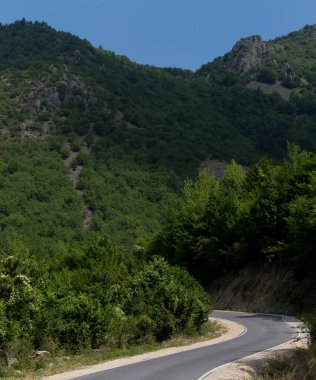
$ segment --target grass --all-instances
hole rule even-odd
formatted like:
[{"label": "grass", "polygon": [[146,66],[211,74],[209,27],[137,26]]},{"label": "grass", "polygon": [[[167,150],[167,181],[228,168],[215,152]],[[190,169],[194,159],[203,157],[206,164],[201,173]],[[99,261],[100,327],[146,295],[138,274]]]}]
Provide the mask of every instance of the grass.
[{"label": "grass", "polygon": [[133,356],[158,350],[168,348],[188,345],[213,339],[223,334],[225,330],[223,326],[217,322],[209,321],[204,325],[199,334],[175,336],[169,340],[160,343],[156,342],[131,346],[124,350],[118,348],[108,347],[96,350],[85,350],[73,355],[69,355],[62,352],[58,352],[51,357],[41,358],[33,360],[29,357],[26,357],[13,364],[11,370],[3,367],[0,371],[0,377],[4,379],[15,379],[17,378],[27,380],[44,378],[42,377],[77,369],[84,366],[91,365],[124,357]]},{"label": "grass", "polygon": [[272,359],[261,369],[256,374],[253,379],[256,380],[314,380],[316,375],[315,356],[315,351],[312,347],[308,350],[298,349],[291,356],[285,355],[279,355]]}]

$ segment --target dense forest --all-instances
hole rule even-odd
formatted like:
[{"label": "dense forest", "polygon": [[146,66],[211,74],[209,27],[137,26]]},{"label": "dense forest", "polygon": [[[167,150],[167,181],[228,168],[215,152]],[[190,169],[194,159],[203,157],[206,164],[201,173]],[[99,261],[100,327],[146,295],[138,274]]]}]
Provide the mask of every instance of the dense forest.
[{"label": "dense forest", "polygon": [[[266,263],[288,267],[298,279],[308,276],[307,288],[300,300],[292,299],[297,311],[312,312],[316,303],[314,298],[316,162],[315,26],[308,26],[287,36],[266,42],[255,36],[239,41],[228,54],[204,65],[196,72],[174,68],[159,68],[134,63],[127,58],[98,48],[68,33],[58,32],[44,23],[21,20],[9,25],[0,26],[0,345],[8,364],[12,356],[18,360],[13,366],[17,371],[28,366],[41,366],[29,358],[32,349],[46,349],[52,352],[77,353],[84,349],[97,350],[109,347],[124,349],[137,345],[163,341],[178,334],[199,334],[203,329],[211,308],[208,295],[198,281],[205,285],[227,273],[248,265],[259,266]],[[220,178],[210,171],[207,162],[228,166]]]}]

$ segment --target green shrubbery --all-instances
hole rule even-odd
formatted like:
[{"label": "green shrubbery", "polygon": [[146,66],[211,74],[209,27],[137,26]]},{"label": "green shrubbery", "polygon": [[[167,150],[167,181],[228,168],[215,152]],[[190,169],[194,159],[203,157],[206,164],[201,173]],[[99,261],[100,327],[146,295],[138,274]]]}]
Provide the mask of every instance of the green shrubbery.
[{"label": "green shrubbery", "polygon": [[268,66],[262,68],[257,75],[257,80],[260,82],[262,82],[270,84],[274,84],[276,81],[278,76],[277,72],[272,68],[274,67],[268,67]]},{"label": "green shrubbery", "polygon": [[26,342],[30,354],[32,349],[50,349],[55,354],[60,351],[73,353],[86,348],[126,348],[132,345],[161,341],[182,333],[194,333],[200,330],[206,321],[210,308],[208,298],[199,284],[182,269],[172,267],[160,257],[146,264],[126,254],[122,256],[107,238],[95,238],[80,245],[73,245],[55,257],[53,261],[45,264],[44,260],[38,265],[29,258],[27,267],[20,256],[8,256],[1,260],[0,283],[0,346],[7,355],[19,356],[21,341]]},{"label": "green shrubbery", "polygon": [[56,145],[43,141],[33,141],[28,140],[15,142],[1,142],[0,165],[0,246],[6,247],[7,242],[18,236],[24,241],[35,255],[48,257],[55,253],[54,248],[64,242],[82,239],[83,234],[82,227],[82,206],[71,184],[66,177],[66,169],[62,162],[58,153],[50,149]]}]

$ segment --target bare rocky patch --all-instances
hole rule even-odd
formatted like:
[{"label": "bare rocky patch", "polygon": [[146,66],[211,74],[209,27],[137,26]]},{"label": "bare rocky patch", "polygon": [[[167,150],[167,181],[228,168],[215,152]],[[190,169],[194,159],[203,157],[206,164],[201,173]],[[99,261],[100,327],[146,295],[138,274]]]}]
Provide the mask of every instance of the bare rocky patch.
[{"label": "bare rocky patch", "polygon": [[21,130],[20,135],[22,139],[42,139],[47,137],[54,133],[55,129],[55,125],[50,121],[43,122],[39,127],[34,128],[34,124],[33,120],[29,119],[30,120],[26,120],[22,123],[20,125]]},{"label": "bare rocky patch", "polygon": [[255,81],[251,81],[247,86],[250,90],[251,89],[255,90],[259,88],[261,89],[263,93],[268,94],[278,93],[283,99],[288,100],[292,91],[294,90],[290,89],[289,89],[283,86],[280,81],[279,81],[274,84],[263,83]]},{"label": "bare rocky patch", "polygon": [[217,179],[221,179],[224,172],[229,165],[229,162],[210,158],[207,158],[207,159],[201,162],[199,167],[199,171],[205,170],[209,173],[214,173]]},{"label": "bare rocky patch", "polygon": [[118,124],[123,123],[128,127],[126,128],[133,129],[141,129],[140,127],[134,124],[127,120],[126,120],[124,115],[121,111],[117,111],[114,116],[114,122]]},{"label": "bare rocky patch", "polygon": [[65,166],[69,169],[67,176],[70,181],[73,185],[76,192],[82,201],[84,209],[83,225],[83,229],[89,229],[91,225],[92,217],[92,211],[89,207],[84,200],[83,191],[78,188],[78,184],[81,173],[83,169],[83,165],[79,165],[77,162],[78,155],[82,152],[88,155],[91,153],[91,147],[87,145],[87,144],[82,137],[81,141],[81,145],[80,149],[76,151],[72,150],[69,141],[65,141],[64,144],[65,148],[70,152],[67,158],[63,161]]}]

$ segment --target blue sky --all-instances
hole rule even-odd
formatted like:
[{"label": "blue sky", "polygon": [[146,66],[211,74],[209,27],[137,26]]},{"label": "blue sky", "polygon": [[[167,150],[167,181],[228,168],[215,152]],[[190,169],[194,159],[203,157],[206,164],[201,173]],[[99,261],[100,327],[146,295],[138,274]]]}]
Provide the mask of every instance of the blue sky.
[{"label": "blue sky", "polygon": [[242,37],[259,34],[266,40],[298,29],[307,24],[316,24],[316,0],[0,0],[0,21],[5,24],[24,17],[27,19],[44,21],[58,30],[68,31],[88,40],[96,46],[101,45],[105,49],[126,55],[133,61],[161,66],[171,66],[195,69],[212,59],[230,50],[233,44]]}]

